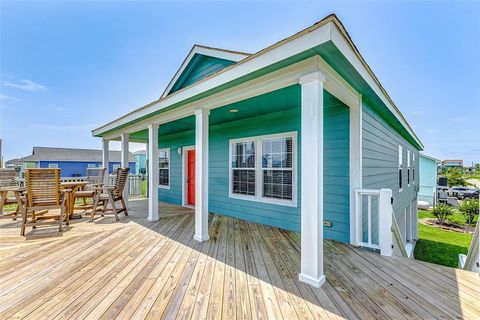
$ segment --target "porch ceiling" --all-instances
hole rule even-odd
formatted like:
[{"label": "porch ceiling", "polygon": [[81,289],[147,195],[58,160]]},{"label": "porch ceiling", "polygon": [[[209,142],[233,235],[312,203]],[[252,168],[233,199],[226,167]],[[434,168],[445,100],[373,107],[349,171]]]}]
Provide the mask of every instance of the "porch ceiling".
[{"label": "porch ceiling", "polygon": [[[285,88],[227,105],[223,107],[212,110],[210,116],[210,126],[219,124],[253,117],[275,112],[282,111],[300,106],[301,100],[301,90],[300,85],[294,85]],[[162,136],[195,129],[195,116],[190,116],[164,124],[159,127],[159,135]],[[148,131],[146,129],[131,134],[131,139],[148,140]],[[238,110],[238,112],[232,112],[229,110]]]}]

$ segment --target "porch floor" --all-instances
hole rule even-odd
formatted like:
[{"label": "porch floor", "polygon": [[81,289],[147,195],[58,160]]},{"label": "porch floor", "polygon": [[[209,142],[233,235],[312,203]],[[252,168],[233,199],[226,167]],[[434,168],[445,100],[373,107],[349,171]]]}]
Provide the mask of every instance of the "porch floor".
[{"label": "porch floor", "polygon": [[294,233],[223,216],[210,215],[210,241],[199,243],[193,240],[194,218],[192,210],[163,205],[160,210],[169,213],[158,222],[146,221],[146,201],[131,201],[130,215],[117,222],[111,217],[100,218],[93,223],[83,220],[73,220],[69,230],[60,235],[53,229],[28,230],[27,238],[19,237],[19,223],[0,219],[0,318],[29,318],[33,319],[74,318],[104,318],[201,319],[254,318],[258,319],[377,318],[413,319],[418,318],[480,318],[480,278],[473,273],[400,258],[385,258],[373,252],[332,241],[325,241],[325,271],[327,280],[319,290],[298,281],[300,258],[300,237]]}]

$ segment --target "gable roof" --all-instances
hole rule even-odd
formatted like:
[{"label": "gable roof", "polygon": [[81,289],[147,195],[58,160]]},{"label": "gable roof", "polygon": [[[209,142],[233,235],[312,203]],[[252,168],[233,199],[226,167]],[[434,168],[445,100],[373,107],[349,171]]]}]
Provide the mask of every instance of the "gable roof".
[{"label": "gable roof", "polygon": [[[89,162],[102,162],[102,150],[86,149],[58,148],[44,147],[33,147],[32,155],[24,157],[20,160],[32,162],[45,161],[66,161]],[[121,162],[121,151],[109,151],[109,162]],[[129,151],[129,162],[135,162],[135,158],[133,154]]]},{"label": "gable roof", "polygon": [[420,157],[422,157],[433,161],[437,163],[443,162],[442,161],[438,159],[431,156],[429,156],[423,153],[419,153]]},{"label": "gable roof", "polygon": [[229,66],[238,62],[251,55],[251,54],[243,52],[216,48],[195,44],[192,48],[171,80],[160,98],[164,97],[195,82],[205,78]]},{"label": "gable roof", "polygon": [[317,55],[336,70],[345,80],[367,100],[373,102],[376,111],[380,111],[383,117],[387,118],[390,125],[417,148],[422,151],[423,145],[403,115],[394,103],[358,50],[341,22],[335,14],[330,14],[315,24],[247,57],[240,61],[186,87],[170,94],[165,94],[159,99],[134,110],[92,131],[93,136],[101,137],[110,136],[109,140],[120,133],[122,128],[129,126],[165,112],[216,94],[222,91],[305,59],[312,56]]}]

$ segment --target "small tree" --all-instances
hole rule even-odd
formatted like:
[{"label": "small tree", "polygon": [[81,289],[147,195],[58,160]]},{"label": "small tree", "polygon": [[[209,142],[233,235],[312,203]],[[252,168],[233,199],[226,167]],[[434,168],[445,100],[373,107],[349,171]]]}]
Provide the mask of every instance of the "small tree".
[{"label": "small tree", "polygon": [[463,201],[462,202],[458,208],[465,218],[466,222],[466,223],[472,225],[473,223],[474,217],[479,214],[479,201],[476,199],[471,199]]},{"label": "small tree", "polygon": [[445,172],[448,181],[448,185],[451,187],[456,186],[464,186],[466,185],[466,181],[464,177],[463,178],[463,173],[461,169],[457,168],[448,168]]},{"label": "small tree", "polygon": [[441,204],[434,207],[432,212],[433,214],[441,224],[444,224],[447,217],[453,214],[453,209],[447,205]]}]

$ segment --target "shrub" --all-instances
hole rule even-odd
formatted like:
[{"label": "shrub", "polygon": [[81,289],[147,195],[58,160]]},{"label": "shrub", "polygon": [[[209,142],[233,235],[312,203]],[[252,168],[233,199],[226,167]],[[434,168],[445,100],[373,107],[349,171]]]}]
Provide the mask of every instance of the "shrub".
[{"label": "shrub", "polygon": [[447,217],[453,214],[453,209],[446,205],[442,204],[434,207],[432,211],[433,214],[441,224],[444,224]]},{"label": "shrub", "polygon": [[458,208],[465,218],[467,224],[473,224],[474,217],[479,214],[479,201],[476,199],[471,199],[463,201],[462,202]]},{"label": "shrub", "polygon": [[457,186],[466,186],[467,183],[464,177],[463,178],[463,173],[461,169],[457,168],[448,168],[445,172],[445,174],[447,178],[448,184],[450,187]]}]

